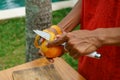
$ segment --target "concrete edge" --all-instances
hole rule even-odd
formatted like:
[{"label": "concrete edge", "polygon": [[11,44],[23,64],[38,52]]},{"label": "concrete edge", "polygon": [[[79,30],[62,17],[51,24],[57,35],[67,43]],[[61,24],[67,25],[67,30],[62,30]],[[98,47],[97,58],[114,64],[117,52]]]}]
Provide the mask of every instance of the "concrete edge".
[{"label": "concrete edge", "polygon": [[[0,10],[0,20],[8,19],[13,18],[21,17],[25,16],[26,12],[25,14],[25,7],[19,7],[21,8],[17,8],[5,10]],[[52,3],[52,11],[54,11],[64,8],[73,7],[74,5],[77,1],[78,0],[72,0],[68,1],[63,1]]]}]

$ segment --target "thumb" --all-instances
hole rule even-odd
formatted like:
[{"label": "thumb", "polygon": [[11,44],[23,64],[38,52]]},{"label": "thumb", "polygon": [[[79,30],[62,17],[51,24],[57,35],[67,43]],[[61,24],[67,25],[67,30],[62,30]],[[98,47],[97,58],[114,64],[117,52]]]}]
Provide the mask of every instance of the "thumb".
[{"label": "thumb", "polygon": [[63,33],[65,34],[57,35],[55,40],[53,41],[48,42],[47,47],[57,46],[60,45],[68,40],[66,36],[67,33]]}]

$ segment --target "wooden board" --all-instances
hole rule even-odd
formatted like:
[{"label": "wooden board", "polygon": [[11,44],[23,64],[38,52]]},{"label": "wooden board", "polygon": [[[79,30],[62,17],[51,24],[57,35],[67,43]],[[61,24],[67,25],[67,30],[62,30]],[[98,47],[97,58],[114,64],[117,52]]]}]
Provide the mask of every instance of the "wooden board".
[{"label": "wooden board", "polygon": [[[62,78],[64,80],[85,80],[82,76],[69,65],[61,58],[54,58],[54,63],[53,63],[55,68],[59,74]],[[46,65],[51,64],[46,58],[42,58],[40,59],[34,60],[34,61],[23,64],[12,68],[6,70],[0,71],[0,80],[13,80],[12,73],[15,71],[26,69],[37,67],[43,66]]]},{"label": "wooden board", "polygon": [[22,69],[26,69],[34,67],[37,67],[49,64],[49,61],[45,58],[41,58],[36,60],[35,60],[31,62],[26,63],[12,68],[6,70],[0,71],[0,80],[13,80],[12,75],[13,71],[22,70]]},{"label": "wooden board", "polygon": [[16,71],[13,72],[13,80],[63,80],[56,69],[55,70],[54,64],[50,64],[43,66],[39,67],[35,67],[27,69],[20,70]]}]

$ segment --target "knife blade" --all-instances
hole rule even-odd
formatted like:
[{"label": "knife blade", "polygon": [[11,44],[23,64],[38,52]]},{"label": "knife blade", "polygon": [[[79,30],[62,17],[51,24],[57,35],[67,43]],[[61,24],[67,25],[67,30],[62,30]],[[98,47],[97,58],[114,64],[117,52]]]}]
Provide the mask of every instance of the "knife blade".
[{"label": "knife blade", "polygon": [[50,34],[46,32],[38,30],[32,30],[41,37],[48,41],[49,41],[50,37]]},{"label": "knife blade", "polygon": [[[38,30],[33,30],[34,32],[46,40],[49,41],[50,38],[50,34],[46,32]],[[98,59],[100,59],[101,55],[102,54],[100,54],[95,51],[87,55],[86,56]],[[66,43],[65,41],[62,45],[65,47]]]}]

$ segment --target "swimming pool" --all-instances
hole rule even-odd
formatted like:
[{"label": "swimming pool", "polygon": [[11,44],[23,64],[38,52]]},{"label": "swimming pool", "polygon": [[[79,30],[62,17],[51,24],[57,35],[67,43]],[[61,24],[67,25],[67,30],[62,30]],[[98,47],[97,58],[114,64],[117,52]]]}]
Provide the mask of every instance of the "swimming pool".
[{"label": "swimming pool", "polygon": [[14,8],[21,7],[25,6],[25,0],[0,0],[0,10],[9,9]]},{"label": "swimming pool", "polygon": [[[2,10],[14,8],[21,7],[25,6],[25,0],[0,0],[0,10]],[[52,2],[62,1],[66,1],[64,0],[52,0]]]}]

